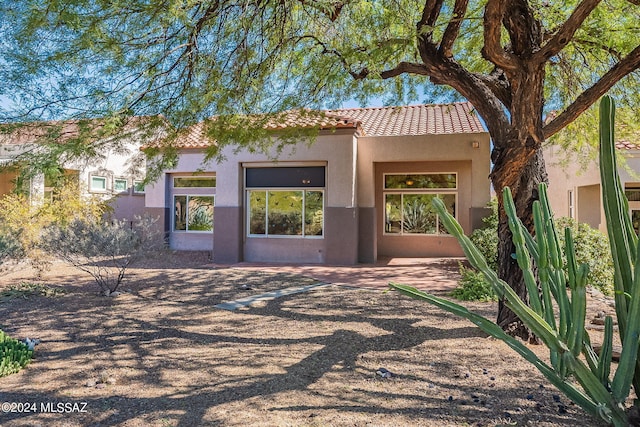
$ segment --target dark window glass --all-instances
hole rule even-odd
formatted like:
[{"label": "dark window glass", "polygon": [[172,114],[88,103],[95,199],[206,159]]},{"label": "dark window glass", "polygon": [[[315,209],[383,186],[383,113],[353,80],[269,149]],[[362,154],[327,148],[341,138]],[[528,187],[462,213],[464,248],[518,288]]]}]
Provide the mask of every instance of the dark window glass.
[{"label": "dark window glass", "polygon": [[325,166],[317,167],[282,167],[246,168],[246,188],[282,188],[293,187],[297,188],[312,187],[325,187]]}]

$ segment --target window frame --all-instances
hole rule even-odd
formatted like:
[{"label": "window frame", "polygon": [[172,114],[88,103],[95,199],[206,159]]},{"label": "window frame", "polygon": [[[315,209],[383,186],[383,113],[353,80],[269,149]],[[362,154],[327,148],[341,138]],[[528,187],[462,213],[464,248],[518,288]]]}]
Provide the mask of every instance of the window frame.
[{"label": "window frame", "polygon": [[[405,233],[401,225],[401,232],[395,233],[387,231],[387,222],[386,199],[386,195],[401,195],[400,204],[403,210],[401,214],[404,219],[404,195],[454,195],[454,218],[458,221],[459,205],[459,176],[458,172],[442,171],[444,172],[393,172],[383,173],[382,182],[382,206],[383,208],[382,217],[383,236],[388,236],[403,237],[407,236],[420,237],[453,237],[448,233],[440,233],[441,223],[440,215],[436,213],[435,233]],[[414,187],[406,188],[386,188],[386,177],[391,175],[404,175],[408,176],[429,175],[453,175],[455,178],[455,187],[429,188]]]},{"label": "window frame", "polygon": [[[171,224],[171,232],[176,233],[213,234],[214,230],[215,210],[215,200],[216,196],[211,194],[192,194],[174,193],[170,196],[172,197],[171,213],[172,217]],[[196,197],[213,198],[213,214],[211,230],[189,230],[189,199],[192,197]],[[185,215],[185,230],[180,230],[176,229],[176,212],[175,207],[176,197],[186,197],[186,201],[185,206],[187,207],[187,211]]]},{"label": "window frame", "polygon": [[145,179],[134,179],[133,178],[131,187],[132,189],[132,193],[135,195],[144,195],[146,192],[146,186],[143,185],[142,190],[137,190],[136,188],[137,184],[143,183]]},{"label": "window frame", "polygon": [[[89,174],[89,192],[92,193],[106,193],[109,191],[108,184],[108,177],[104,175],[93,174]],[[104,183],[104,188],[95,189],[93,186],[94,179],[99,179],[103,181]]]},{"label": "window frame", "polygon": [[[214,175],[189,176],[184,176],[178,175],[180,176],[172,176],[172,188],[177,189],[211,189],[217,187],[217,177]],[[202,180],[204,179],[210,179],[214,180],[214,186],[176,186],[176,180]],[[185,190],[180,190],[183,191]]]},{"label": "window frame", "polygon": [[[114,177],[113,180],[112,188],[114,193],[119,194],[129,194],[130,190],[129,179],[124,177]],[[118,181],[124,181],[126,184],[126,189],[124,190],[117,190],[116,187],[116,182]]]},{"label": "window frame", "polygon": [[[459,191],[459,174],[456,172],[450,172],[446,171],[444,172],[391,172],[383,173],[382,186],[383,191],[451,191]],[[401,175],[409,176],[430,175],[453,175],[455,178],[455,187],[432,187],[428,188],[424,187],[390,188],[386,188],[386,176],[399,176]]]},{"label": "window frame", "polygon": [[[265,188],[246,188],[245,193],[246,207],[246,219],[245,223],[246,229],[246,237],[253,238],[273,238],[280,239],[284,238],[303,239],[324,239],[325,235],[325,195],[326,193],[324,188],[305,188],[291,187]],[[302,192],[302,198],[301,202],[302,208],[301,216],[302,220],[302,234],[296,235],[269,234],[269,192]],[[317,192],[322,194],[322,233],[319,235],[307,235],[305,226],[306,212],[306,204],[307,192]],[[251,209],[250,196],[252,191],[265,192],[265,234],[251,234]]]},{"label": "window frame", "polygon": [[[245,219],[245,231],[244,235],[248,238],[271,239],[304,239],[321,240],[325,238],[326,213],[327,166],[325,162],[292,162],[288,164],[279,163],[278,165],[260,163],[258,164],[243,164],[244,172],[244,193],[245,207],[244,211]],[[289,235],[269,234],[269,205],[268,198],[270,192],[278,192],[276,191],[298,192],[302,193],[301,205],[302,231],[301,235]],[[314,185],[313,179],[308,181],[303,179],[296,186],[256,186],[252,187],[247,185],[247,175],[248,171],[256,168],[267,169],[277,168],[281,171],[285,168],[293,168],[295,176],[301,176],[306,174],[300,175],[302,169],[308,168],[311,173],[321,167],[324,171],[324,176],[321,181],[322,186]],[[306,235],[306,204],[307,192],[319,192],[322,196],[322,233],[319,235]],[[250,197],[252,191],[256,191],[265,192],[265,234],[251,234],[251,208]]]}]

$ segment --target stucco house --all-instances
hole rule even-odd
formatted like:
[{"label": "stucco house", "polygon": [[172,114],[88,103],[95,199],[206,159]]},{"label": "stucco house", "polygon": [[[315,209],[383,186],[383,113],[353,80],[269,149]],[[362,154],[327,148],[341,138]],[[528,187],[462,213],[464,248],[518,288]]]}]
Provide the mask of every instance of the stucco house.
[{"label": "stucco house", "polygon": [[[545,149],[544,154],[549,180],[548,192],[550,203],[556,217],[569,217],[606,233],[606,226],[601,192],[599,163],[597,159],[585,161],[567,161],[567,156],[559,146],[548,145]],[[625,161],[619,162],[618,173],[629,202],[630,213],[636,232],[640,232],[640,145],[624,141],[616,142],[616,148]]]},{"label": "stucco house", "polygon": [[270,156],[245,149],[223,148],[223,161],[204,162],[206,148],[211,143],[204,136],[203,123],[195,124],[173,143],[179,148],[178,164],[146,188],[145,201],[147,212],[161,218],[172,250],[210,250],[217,263],[254,262],[302,262],[328,264],[374,263],[379,257],[429,257],[460,256],[462,252],[455,238],[447,234],[430,204],[432,198],[441,197],[467,233],[480,226],[490,197],[490,139],[470,104],[465,102],[442,105],[345,109],[325,111],[322,118],[308,118],[292,112],[284,123],[275,124],[269,129],[276,133],[289,126],[319,126],[320,130],[311,145],[306,139],[286,148],[275,162]]},{"label": "stucco house", "polygon": [[[98,150],[97,156],[91,159],[69,161],[64,164],[60,172],[64,179],[78,181],[81,194],[97,196],[109,201],[113,209],[113,218],[133,220],[134,215],[144,215],[144,194],[145,162],[144,155],[139,151],[144,139],[144,118],[136,118],[124,127],[123,132],[103,145],[104,149]],[[38,150],[43,139],[56,134],[56,141],[62,144],[67,143],[91,126],[99,127],[101,122],[88,120],[83,122],[77,121],[34,123],[0,133],[0,165],[5,167],[0,169],[0,196],[10,193],[14,190],[19,173],[14,162],[23,153],[33,150]],[[44,173],[31,178],[29,182],[23,183],[24,189],[35,203],[52,196],[60,182]]]}]

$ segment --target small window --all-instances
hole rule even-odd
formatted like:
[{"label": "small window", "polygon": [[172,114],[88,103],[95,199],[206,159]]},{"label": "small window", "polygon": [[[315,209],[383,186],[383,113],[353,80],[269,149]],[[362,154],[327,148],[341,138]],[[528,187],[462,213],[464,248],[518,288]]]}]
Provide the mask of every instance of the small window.
[{"label": "small window", "polygon": [[174,188],[216,188],[216,177],[175,177],[173,183]]},{"label": "small window", "polygon": [[429,174],[388,174],[384,176],[384,189],[390,189],[457,189],[457,178],[455,173],[431,173]]},{"label": "small window", "polygon": [[625,189],[625,195],[630,202],[635,201],[640,201],[640,187],[638,187],[634,185],[635,186],[627,186]]},{"label": "small window", "polygon": [[128,184],[128,180],[125,178],[115,178],[113,188],[115,193],[122,193],[127,192],[129,187]]},{"label": "small window", "polygon": [[195,232],[209,232],[213,231],[214,208],[214,196],[202,196],[176,195],[174,198],[174,231]]},{"label": "small window", "polygon": [[90,190],[96,192],[105,192],[107,188],[107,178],[102,176],[91,176],[90,179]]},{"label": "small window", "polygon": [[574,191],[569,189],[568,194],[568,214],[569,218],[575,218],[575,200]]},{"label": "small window", "polygon": [[144,194],[145,192],[145,188],[144,181],[142,180],[134,180],[133,183],[133,189],[134,193],[140,194]]}]

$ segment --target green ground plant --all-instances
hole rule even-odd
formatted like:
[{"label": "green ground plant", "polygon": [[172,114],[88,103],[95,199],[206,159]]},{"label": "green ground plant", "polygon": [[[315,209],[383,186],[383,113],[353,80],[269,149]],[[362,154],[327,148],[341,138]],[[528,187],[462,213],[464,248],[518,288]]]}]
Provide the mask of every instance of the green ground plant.
[{"label": "green ground plant", "polygon": [[[587,279],[587,286],[591,286],[599,290],[606,295],[612,295],[613,289],[613,277],[614,271],[613,262],[609,254],[609,240],[605,234],[584,223],[579,223],[572,218],[562,217],[555,220],[557,228],[562,230],[567,227],[571,227],[576,255],[577,264],[588,263],[590,273]],[[472,232],[470,239],[487,261],[490,268],[497,272],[497,249],[498,241],[497,228],[498,222],[497,199],[493,199],[488,206],[491,210],[491,214],[483,219],[485,226]],[[564,235],[560,232],[559,237],[561,250],[566,264],[566,257],[564,249]],[[490,287],[489,282],[484,285]],[[464,285],[461,280],[460,286]],[[485,277],[481,275],[476,277]]]},{"label": "green ground plant", "polygon": [[0,377],[6,376],[18,372],[30,362],[33,356],[33,351],[28,349],[27,345],[22,342],[10,337],[0,330]]},{"label": "green ground plant", "polygon": [[16,285],[11,285],[6,289],[0,292],[0,302],[18,299],[25,299],[34,296],[54,297],[59,296],[65,293],[64,289],[47,285],[42,283],[22,282]]},{"label": "green ground plant", "polygon": [[[587,278],[587,285],[595,288],[607,295],[613,295],[614,267],[609,248],[609,239],[605,234],[584,223],[579,223],[573,219],[565,217],[561,217],[555,221],[557,228],[561,230],[567,228],[571,228],[574,242],[576,262],[579,264],[586,263],[589,267],[589,274]],[[565,246],[564,236],[561,232],[558,236],[561,248]],[[566,256],[563,252],[564,259],[566,263]]]},{"label": "green ground plant", "polygon": [[490,283],[487,281],[482,273],[472,268],[465,267],[464,265],[460,264],[459,269],[461,277],[457,288],[450,295],[459,300],[466,301],[479,301],[483,302],[496,301],[497,297]]},{"label": "green ground plant", "polygon": [[436,199],[434,203],[448,231],[459,240],[471,264],[483,273],[499,297],[548,348],[550,353],[550,365],[542,360],[521,341],[505,333],[497,324],[450,301],[417,290],[406,285],[390,284],[391,288],[417,299],[423,300],[469,320],[491,335],[503,341],[533,365],[554,385],[571,400],[593,415],[616,427],[639,425],[637,391],[631,407],[626,407],[631,389],[640,390],[640,365],[638,361],[640,338],[640,247],[629,216],[628,203],[618,176],[613,128],[615,108],[612,98],[605,96],[600,103],[600,166],[603,201],[615,274],[614,287],[615,306],[622,349],[617,368],[612,371],[613,319],[606,316],[603,342],[599,354],[595,351],[585,327],[586,309],[586,285],[589,269],[586,263],[578,264],[571,228],[565,228],[566,274],[557,233],[544,184],[539,187],[540,200],[533,204],[535,238],[529,233],[517,216],[509,187],[503,190],[503,200],[516,250],[516,258],[528,290],[530,306],[523,302],[513,290],[499,278],[453,217],[447,213],[443,204]]}]

